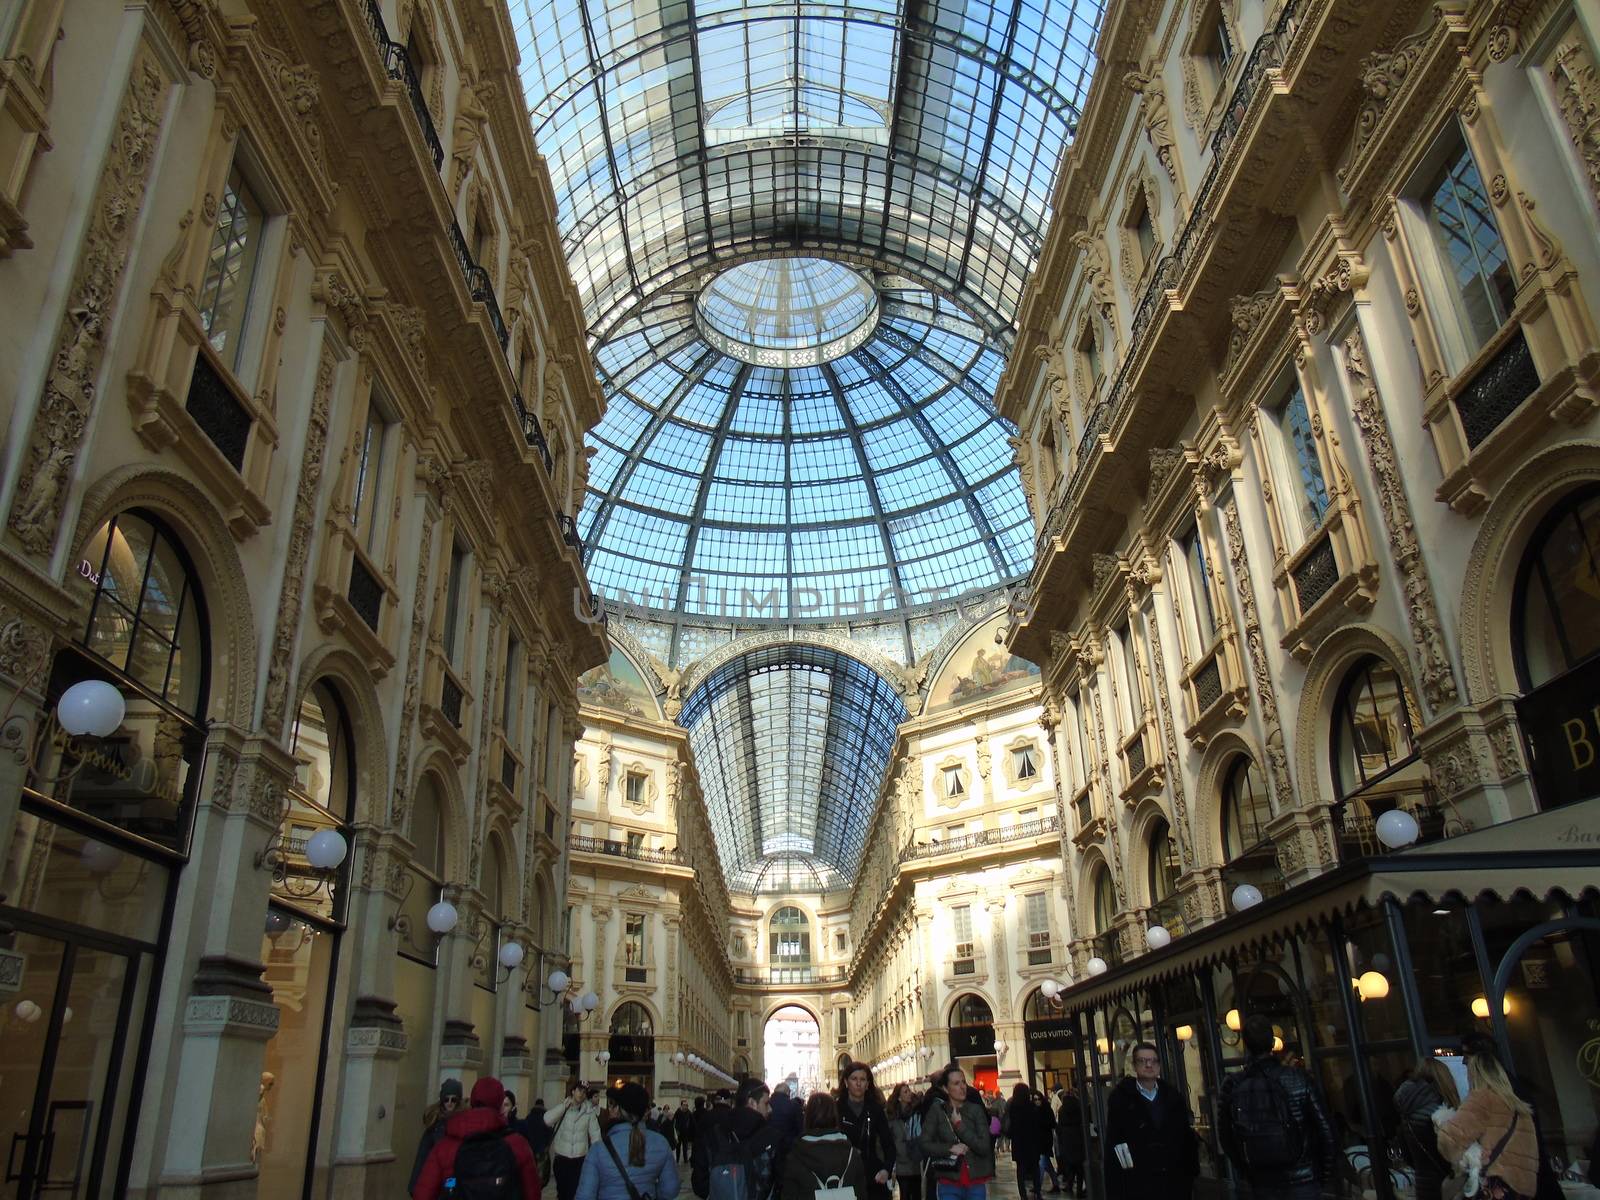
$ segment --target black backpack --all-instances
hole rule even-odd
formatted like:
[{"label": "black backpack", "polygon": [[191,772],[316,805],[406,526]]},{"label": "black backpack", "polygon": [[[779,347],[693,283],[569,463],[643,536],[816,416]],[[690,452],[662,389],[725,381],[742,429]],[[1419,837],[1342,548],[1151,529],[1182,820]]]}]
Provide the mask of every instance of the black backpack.
[{"label": "black backpack", "polygon": [[443,1194],[461,1200],[518,1200],[522,1195],[515,1155],[505,1139],[506,1129],[465,1138],[458,1150],[451,1176],[446,1179]]},{"label": "black backpack", "polygon": [[1234,1080],[1228,1098],[1234,1141],[1242,1160],[1238,1165],[1252,1171],[1287,1170],[1299,1163],[1303,1152],[1302,1134],[1292,1101],[1284,1088],[1266,1067],[1251,1066]]}]

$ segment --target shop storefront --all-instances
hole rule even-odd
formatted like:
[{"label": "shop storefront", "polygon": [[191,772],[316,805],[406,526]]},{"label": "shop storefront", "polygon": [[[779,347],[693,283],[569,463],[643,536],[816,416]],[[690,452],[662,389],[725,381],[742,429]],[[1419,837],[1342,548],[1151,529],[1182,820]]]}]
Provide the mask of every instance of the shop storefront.
[{"label": "shop storefront", "polygon": [[[190,564],[175,538],[155,519],[130,511],[101,527],[89,541],[73,584],[87,621],[78,639],[51,649],[44,706],[26,735],[32,744],[9,852],[0,869],[0,1073],[8,1097],[0,1122],[0,1146],[7,1156],[7,1195],[27,1200],[42,1194],[99,1195],[122,1190],[132,1142],[133,1100],[142,1084],[175,885],[188,853],[205,735],[201,720],[209,688],[205,609]],[[6,719],[22,721],[13,701]]]},{"label": "shop storefront", "polygon": [[1105,1149],[1096,1142],[1109,1091],[1128,1071],[1131,1046],[1145,1038],[1159,1045],[1165,1078],[1187,1094],[1203,1146],[1200,1195],[1223,1194],[1232,1175],[1216,1144],[1217,1097],[1222,1078],[1244,1066],[1241,1021],[1254,1013],[1270,1018],[1285,1060],[1303,1065],[1321,1089],[1341,1148],[1336,1194],[1402,1200],[1414,1194],[1411,1166],[1399,1131],[1393,1095],[1406,1073],[1430,1053],[1458,1070],[1464,1038],[1491,1036],[1538,1114],[1543,1155],[1561,1172],[1591,1157],[1600,1100],[1600,846],[1542,849],[1560,843],[1555,826],[1600,829],[1600,802],[1591,802],[1391,856],[1351,864],[1065,992],[1063,1018],[1084,1048],[1086,1096],[1096,1117],[1086,1134],[1091,1168],[1100,1171]]},{"label": "shop storefront", "polygon": [[965,993],[953,1003],[948,1031],[951,1058],[964,1069],[971,1084],[986,1094],[998,1089],[998,1067],[992,1009],[982,997],[974,993]]},{"label": "shop storefront", "polygon": [[1066,1016],[1066,1009],[1059,995],[1052,1001],[1035,989],[1024,1004],[1024,1042],[1028,1081],[1032,1088],[1050,1093],[1063,1089],[1074,1090],[1079,1086],[1078,1044],[1074,1022]]}]

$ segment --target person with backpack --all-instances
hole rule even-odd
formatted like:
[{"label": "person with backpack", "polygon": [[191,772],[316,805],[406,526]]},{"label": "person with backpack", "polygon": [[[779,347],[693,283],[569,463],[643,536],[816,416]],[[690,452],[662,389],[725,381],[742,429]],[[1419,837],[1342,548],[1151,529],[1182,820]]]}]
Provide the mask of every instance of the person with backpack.
[{"label": "person with backpack", "polygon": [[925,1111],[919,1143],[935,1183],[935,1200],[986,1200],[988,1183],[995,1175],[995,1153],[989,1113],[975,1093],[969,1091],[964,1070],[952,1064],[941,1071],[930,1094],[934,1098]]},{"label": "person with backpack", "polygon": [[789,1148],[780,1180],[783,1200],[852,1200],[862,1200],[866,1183],[865,1163],[840,1126],[837,1101],[825,1091],[817,1091],[808,1098],[803,1111],[803,1132]]},{"label": "person with backpack", "polygon": [[460,1079],[446,1079],[441,1082],[438,1102],[425,1110],[423,1118],[424,1129],[420,1139],[408,1186],[408,1194],[415,1195],[417,1184],[426,1161],[444,1134],[446,1121],[459,1110],[464,1093]]},{"label": "person with backpack", "polygon": [[895,1149],[895,1178],[902,1200],[921,1200],[924,1162],[918,1141],[922,1126],[919,1097],[909,1083],[901,1083],[894,1088],[886,1107],[886,1111]]},{"label": "person with backpack", "polygon": [[540,1200],[541,1189],[534,1154],[523,1136],[508,1129],[503,1110],[505,1088],[495,1077],[480,1077],[471,1090],[469,1108],[448,1118],[443,1136],[427,1158],[413,1193],[414,1200],[436,1200],[443,1195],[463,1200]]},{"label": "person with backpack", "polygon": [[1250,1060],[1244,1070],[1225,1079],[1219,1092],[1218,1139],[1239,1174],[1250,1183],[1255,1200],[1313,1200],[1337,1178],[1338,1144],[1325,1109],[1309,1076],[1303,1070],[1280,1064],[1273,1051],[1275,1034],[1269,1018],[1256,1013],[1243,1020],[1242,1039]]},{"label": "person with backpack", "polygon": [[881,1095],[874,1084],[871,1069],[866,1063],[849,1062],[841,1073],[836,1100],[841,1128],[863,1159],[867,1177],[865,1200],[888,1200],[890,1179],[895,1168],[895,1149]]},{"label": "person with backpack", "polygon": [[673,1200],[680,1184],[673,1149],[662,1134],[646,1126],[651,1106],[649,1092],[641,1085],[630,1081],[615,1091],[620,1116],[607,1129],[601,1140],[587,1152],[582,1167],[575,1200]]},{"label": "person with backpack", "polygon": [[600,1140],[601,1132],[596,1108],[590,1099],[588,1091],[579,1080],[573,1078],[570,1082],[566,1099],[545,1114],[544,1119],[551,1132],[550,1149],[552,1160],[552,1174],[556,1184],[558,1200],[574,1200],[584,1161],[589,1149]]},{"label": "person with backpack", "polygon": [[771,1200],[777,1182],[776,1169],[777,1136],[768,1119],[770,1112],[768,1085],[758,1079],[747,1079],[739,1086],[730,1109],[717,1105],[703,1132],[696,1135],[690,1185],[699,1200]]},{"label": "person with backpack", "polygon": [[1199,1169],[1198,1148],[1191,1112],[1185,1095],[1161,1079],[1159,1051],[1152,1042],[1138,1042],[1130,1052],[1134,1074],[1123,1078],[1108,1097],[1104,1135],[1106,1191],[1111,1200],[1188,1200]]}]

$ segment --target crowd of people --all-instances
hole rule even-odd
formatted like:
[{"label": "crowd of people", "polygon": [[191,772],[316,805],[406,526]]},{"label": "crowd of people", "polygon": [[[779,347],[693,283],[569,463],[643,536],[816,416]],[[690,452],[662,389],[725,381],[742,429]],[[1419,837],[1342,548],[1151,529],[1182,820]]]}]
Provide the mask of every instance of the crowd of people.
[{"label": "crowd of people", "polygon": [[[413,1200],[453,1196],[540,1199],[542,1185],[554,1185],[557,1200],[674,1200],[680,1190],[679,1164],[689,1163],[691,1189],[698,1200],[891,1200],[986,1200],[998,1157],[1007,1153],[1016,1166],[1018,1200],[1041,1200],[1043,1193],[1087,1196],[1085,1106],[1070,1088],[1048,1096],[1019,1082],[1009,1098],[983,1095],[954,1063],[932,1074],[922,1089],[901,1082],[885,1101],[868,1065],[854,1061],[841,1072],[838,1088],[800,1099],[756,1079],[676,1107],[653,1104],[645,1087],[632,1082],[600,1093],[575,1081],[560,1104],[519,1115],[515,1096],[490,1076],[476,1081],[465,1109],[460,1081],[446,1080],[426,1119],[410,1181]],[[1538,1194],[1539,1154],[1533,1111],[1517,1094],[1490,1045],[1475,1045],[1466,1051],[1467,1096],[1463,1099],[1450,1072],[1434,1058],[1421,1062],[1394,1095],[1407,1160],[1413,1164],[1415,1200],[1444,1200],[1446,1180],[1471,1181],[1464,1193],[1490,1200],[1525,1200]],[[1310,1200],[1339,1192],[1347,1165],[1317,1087],[1301,1065],[1283,1060],[1270,1020],[1254,1014],[1242,1022],[1246,1065],[1224,1081],[1217,1103],[1217,1140],[1255,1200]],[[1157,1046],[1142,1041],[1130,1051],[1131,1072],[1110,1091],[1100,1134],[1106,1200],[1189,1200],[1200,1168],[1200,1146],[1186,1094],[1163,1079]]]}]

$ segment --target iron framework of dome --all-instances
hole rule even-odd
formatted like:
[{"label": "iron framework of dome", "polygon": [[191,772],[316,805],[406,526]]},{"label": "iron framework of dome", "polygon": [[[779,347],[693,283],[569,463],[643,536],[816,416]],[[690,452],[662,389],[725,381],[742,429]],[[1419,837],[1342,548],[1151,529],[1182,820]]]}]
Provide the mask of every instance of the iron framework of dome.
[{"label": "iron framework of dome", "polygon": [[717,667],[687,697],[680,720],[688,732],[718,849],[730,890],[749,893],[816,893],[846,886],[854,879],[876,801],[878,782],[888,762],[897,729],[908,713],[890,683],[857,660],[824,647],[791,644],[759,648]]}]

